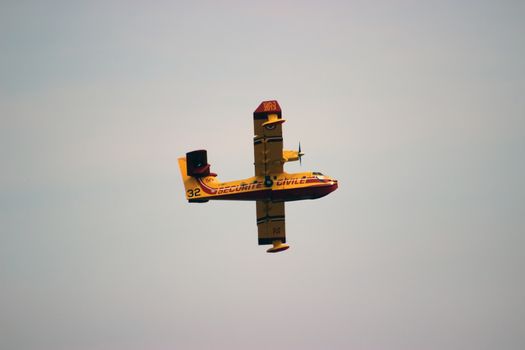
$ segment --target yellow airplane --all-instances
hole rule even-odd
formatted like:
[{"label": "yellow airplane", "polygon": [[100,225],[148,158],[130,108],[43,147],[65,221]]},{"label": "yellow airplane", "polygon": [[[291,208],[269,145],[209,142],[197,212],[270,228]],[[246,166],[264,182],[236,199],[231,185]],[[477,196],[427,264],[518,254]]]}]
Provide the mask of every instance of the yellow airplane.
[{"label": "yellow airplane", "polygon": [[283,171],[283,163],[300,160],[302,156],[300,144],[298,151],[283,150],[282,123],[286,122],[282,117],[281,108],[276,100],[262,102],[253,114],[254,122],[254,140],[255,176],[246,179],[227,182],[218,181],[216,173],[210,172],[210,166],[207,161],[207,150],[197,150],[187,153],[185,157],[178,159],[180,169],[186,192],[186,199],[191,203],[202,203],[211,200],[239,200],[256,201],[258,236],[259,245],[274,245],[266,251],[270,253],[284,251],[290,247],[286,243],[284,202],[309,199],[316,199],[327,195],[338,188],[338,181],[319,172],[306,172],[290,174]]}]

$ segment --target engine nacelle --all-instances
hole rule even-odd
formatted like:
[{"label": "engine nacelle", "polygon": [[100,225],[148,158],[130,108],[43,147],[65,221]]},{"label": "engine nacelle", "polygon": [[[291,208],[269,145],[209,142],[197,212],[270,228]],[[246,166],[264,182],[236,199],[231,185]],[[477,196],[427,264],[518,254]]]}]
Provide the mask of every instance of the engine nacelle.
[{"label": "engine nacelle", "polygon": [[305,154],[300,151],[286,150],[283,150],[283,162],[289,162],[296,161],[300,161],[302,156]]}]

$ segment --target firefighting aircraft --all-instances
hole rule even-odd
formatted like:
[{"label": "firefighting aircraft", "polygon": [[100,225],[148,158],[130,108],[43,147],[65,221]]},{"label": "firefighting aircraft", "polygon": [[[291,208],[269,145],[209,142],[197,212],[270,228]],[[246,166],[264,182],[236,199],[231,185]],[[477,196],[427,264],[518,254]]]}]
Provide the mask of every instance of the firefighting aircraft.
[{"label": "firefighting aircraft", "polygon": [[284,202],[319,198],[327,195],[338,188],[338,181],[319,172],[306,172],[290,174],[283,171],[283,163],[300,160],[303,154],[299,143],[299,151],[283,150],[282,124],[286,121],[282,118],[281,109],[277,101],[263,101],[253,114],[254,122],[254,140],[255,176],[246,179],[227,182],[222,182],[217,179],[217,174],[210,172],[210,166],[207,161],[207,150],[198,150],[187,153],[185,157],[178,159],[187,199],[191,203],[202,203],[211,200],[239,200],[256,201],[256,207],[259,245],[273,244],[266,252],[272,253],[283,251],[290,247],[286,244],[285,225],[285,210]]}]

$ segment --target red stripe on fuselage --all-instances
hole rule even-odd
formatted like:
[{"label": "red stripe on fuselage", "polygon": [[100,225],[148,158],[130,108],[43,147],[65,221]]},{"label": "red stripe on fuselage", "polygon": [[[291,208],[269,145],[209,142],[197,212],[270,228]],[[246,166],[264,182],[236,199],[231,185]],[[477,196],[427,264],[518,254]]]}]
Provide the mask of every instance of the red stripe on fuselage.
[{"label": "red stripe on fuselage", "polygon": [[203,182],[202,178],[197,178],[198,183],[199,183],[202,190],[206,193],[211,195],[215,195],[217,193],[217,189],[215,188],[210,187]]},{"label": "red stripe on fuselage", "polygon": [[334,191],[339,187],[336,181],[335,183],[331,184],[322,184],[309,186],[305,187],[288,189],[280,190],[276,190],[272,191],[271,195],[271,199],[275,201],[293,201],[311,199],[315,199],[323,197]]},{"label": "red stripe on fuselage", "polygon": [[[314,199],[322,197],[334,191],[338,186],[336,182],[331,185],[316,177],[309,177],[307,178],[296,178],[280,179],[275,182],[275,187],[271,188],[264,188],[262,182],[258,182],[247,184],[238,184],[227,186],[215,187],[215,188],[208,186],[202,178],[196,178],[202,190],[211,196],[205,198],[211,200],[246,200],[250,201],[263,200],[292,201],[306,199]],[[311,184],[305,187],[280,189],[279,187],[292,185],[297,184]]]},{"label": "red stripe on fuselage", "polygon": [[336,190],[338,186],[337,183],[330,185],[326,184],[322,184],[299,188],[285,189],[280,190],[278,189],[263,189],[254,191],[242,192],[241,191],[224,194],[219,194],[205,199],[214,200],[239,200],[252,201],[263,200],[286,201],[293,201],[309,199],[315,199],[323,197]]}]

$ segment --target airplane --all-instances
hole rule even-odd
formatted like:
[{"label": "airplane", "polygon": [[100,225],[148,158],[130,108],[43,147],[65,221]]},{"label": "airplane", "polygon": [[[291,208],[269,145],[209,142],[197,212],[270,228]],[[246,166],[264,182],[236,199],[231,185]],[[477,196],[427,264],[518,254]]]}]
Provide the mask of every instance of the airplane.
[{"label": "airplane", "polygon": [[285,121],[282,117],[282,111],[276,100],[262,102],[253,113],[254,127],[254,156],[255,176],[249,178],[227,182],[218,181],[217,174],[211,172],[207,159],[207,151],[202,149],[186,153],[186,157],[180,157],[178,161],[186,193],[186,199],[191,203],[203,203],[212,200],[233,200],[256,201],[256,208],[259,245],[273,245],[266,252],[271,253],[280,252],[290,248],[286,243],[285,224],[285,202],[321,198],[336,190],[338,186],[338,181],[319,172],[286,173],[283,169],[284,162],[301,161],[302,155],[300,143],[297,151],[283,149],[282,125]]}]

